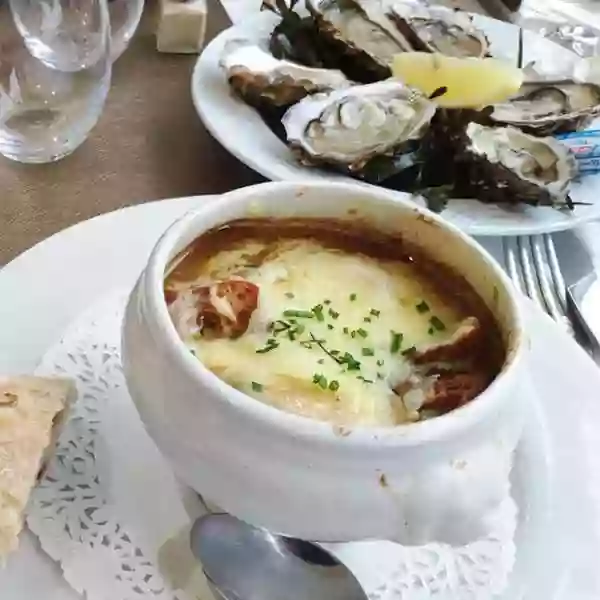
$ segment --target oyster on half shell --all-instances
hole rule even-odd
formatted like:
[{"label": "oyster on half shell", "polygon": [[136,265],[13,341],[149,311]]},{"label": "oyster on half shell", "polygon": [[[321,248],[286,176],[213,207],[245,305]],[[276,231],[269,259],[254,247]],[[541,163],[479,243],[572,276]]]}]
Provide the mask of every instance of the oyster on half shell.
[{"label": "oyster on half shell", "polygon": [[225,70],[229,83],[244,100],[255,106],[270,106],[283,107],[291,105],[311,93],[349,87],[351,83],[341,71],[307,67],[290,61],[277,59],[254,42],[242,39],[231,40],[225,45],[220,61],[221,67]]},{"label": "oyster on half shell", "polygon": [[425,6],[417,4],[408,4],[398,3],[391,6],[388,13],[399,29],[415,50],[441,53],[445,55],[459,57],[483,57],[489,54],[489,43],[484,33],[474,25],[471,17],[467,13],[442,6]]},{"label": "oyster on half shell", "polygon": [[[309,96],[287,110],[282,120],[289,145],[302,163],[312,165],[327,164],[354,175],[364,177],[375,162],[388,175],[409,165],[398,158],[416,151],[436,111],[436,105],[419,92],[394,79],[337,91]],[[389,160],[388,165],[384,168],[382,163]]]},{"label": "oyster on half shell", "polygon": [[395,54],[412,49],[411,45],[387,14],[387,10],[382,0],[306,0],[306,5],[315,22],[320,35],[328,44],[332,54],[337,56],[341,68],[353,78],[365,82],[370,82],[385,79],[391,76],[391,63]]},{"label": "oyster on half shell", "polygon": [[568,195],[569,185],[577,173],[576,162],[567,147],[551,137],[535,137],[513,127],[489,127],[472,122],[465,129],[465,159],[469,168],[465,179],[474,196],[482,201],[509,204],[527,203],[532,205],[567,206],[571,205]]},{"label": "oyster on half shell", "polygon": [[583,128],[596,116],[600,113],[600,86],[590,83],[580,83],[572,81],[547,81],[543,82],[528,82],[524,83],[518,94],[507,102],[495,105],[490,118],[497,123],[512,125],[534,135],[548,135],[558,132],[574,131]]}]

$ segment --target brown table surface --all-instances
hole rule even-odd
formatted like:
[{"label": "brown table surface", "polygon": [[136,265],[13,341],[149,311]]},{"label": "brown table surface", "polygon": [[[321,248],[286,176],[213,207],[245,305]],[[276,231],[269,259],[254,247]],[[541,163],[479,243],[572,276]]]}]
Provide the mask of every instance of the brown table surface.
[{"label": "brown table surface", "polygon": [[[23,165],[0,157],[0,265],[5,264],[24,250],[59,230],[91,217],[126,206],[159,199],[221,192],[260,181],[260,177],[236,160],[209,135],[195,112],[190,95],[190,76],[197,56],[159,54],[155,49],[153,3],[149,3],[139,30],[131,45],[115,65],[111,90],[101,119],[84,144],[70,156],[54,164],[40,165]],[[230,24],[219,2],[210,2],[207,40]]]}]

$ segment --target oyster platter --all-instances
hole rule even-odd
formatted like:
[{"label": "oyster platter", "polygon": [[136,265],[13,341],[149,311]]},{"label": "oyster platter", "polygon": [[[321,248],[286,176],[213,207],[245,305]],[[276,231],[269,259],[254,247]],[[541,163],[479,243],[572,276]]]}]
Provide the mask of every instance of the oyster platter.
[{"label": "oyster platter", "polygon": [[[456,223],[475,234],[529,233],[565,229],[600,215],[600,201],[594,202],[600,174],[580,169],[575,154],[563,138],[593,128],[600,112],[600,84],[586,75],[585,60],[553,42],[514,25],[440,5],[428,5],[411,0],[309,0],[269,0],[251,25],[232,27],[205,49],[236,107],[243,103],[255,116],[237,120],[236,127],[256,130],[257,118],[265,132],[253,139],[256,151],[243,152],[216,121],[201,86],[207,85],[207,57],[201,56],[194,75],[193,90],[195,105],[208,128],[227,148],[252,167],[271,178],[350,177],[363,184],[375,185],[407,194],[436,211],[446,211]],[[492,227],[464,227],[469,214],[492,215],[496,222]],[[270,160],[256,148],[266,138],[279,155]],[[520,229],[509,226],[517,214],[526,215],[527,225]],[[506,213],[507,231],[502,230],[500,213]],[[532,215],[539,210],[544,216],[541,220]]]}]

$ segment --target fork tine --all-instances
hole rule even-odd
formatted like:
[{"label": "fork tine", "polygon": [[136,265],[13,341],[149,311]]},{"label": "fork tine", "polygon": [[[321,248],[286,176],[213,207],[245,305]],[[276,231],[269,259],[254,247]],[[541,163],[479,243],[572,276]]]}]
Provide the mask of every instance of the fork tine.
[{"label": "fork tine", "polygon": [[534,265],[534,270],[537,281],[544,305],[548,314],[558,321],[563,319],[565,313],[559,300],[547,250],[548,250],[548,243],[544,236],[530,236],[529,239]]},{"label": "fork tine", "polygon": [[502,240],[503,253],[505,266],[509,276],[515,286],[521,293],[525,294],[525,292],[522,275],[518,266],[518,262],[514,246],[517,238],[504,237]]},{"label": "fork tine", "polygon": [[547,308],[540,292],[537,277],[534,270],[534,262],[530,236],[519,236],[516,240],[518,257],[523,276],[524,285],[526,294],[544,310],[547,312]]},{"label": "fork tine", "polygon": [[550,234],[544,234],[543,236],[544,244],[548,258],[548,263],[552,280],[558,301],[561,306],[563,314],[567,314],[567,288],[558,260],[554,242]]}]

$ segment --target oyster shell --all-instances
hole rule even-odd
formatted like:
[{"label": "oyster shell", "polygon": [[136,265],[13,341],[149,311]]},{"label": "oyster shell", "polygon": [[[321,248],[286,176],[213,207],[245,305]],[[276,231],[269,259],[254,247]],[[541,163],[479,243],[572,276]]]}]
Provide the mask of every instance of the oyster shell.
[{"label": "oyster shell", "polygon": [[469,167],[465,181],[475,197],[483,201],[516,204],[523,202],[533,205],[570,206],[570,200],[568,196],[569,184],[577,173],[576,161],[566,146],[551,137],[535,137],[513,127],[489,127],[472,122],[465,129],[465,158]]},{"label": "oyster shell", "polygon": [[386,13],[386,8],[381,0],[306,0],[306,5],[314,20],[319,33],[329,44],[331,53],[337,56],[341,68],[354,79],[364,82],[371,82],[385,79],[391,76],[391,63],[395,54],[412,49],[410,44]]},{"label": "oyster shell", "polygon": [[458,57],[483,57],[489,54],[489,43],[484,33],[474,25],[472,19],[467,13],[442,6],[426,6],[415,4],[395,4],[390,7],[388,14],[415,50],[441,53],[446,55]]},{"label": "oyster shell", "polygon": [[[303,164],[329,164],[356,176],[381,178],[403,169],[412,163],[397,159],[416,150],[436,111],[436,106],[419,92],[395,79],[307,97],[287,110],[283,118],[288,143]],[[371,168],[377,164],[376,172]]]},{"label": "oyster shell", "polygon": [[513,125],[529,133],[536,135],[547,135],[558,132],[574,131],[583,128],[596,116],[600,113],[600,86],[590,83],[580,83],[571,81],[524,82],[518,95],[505,103],[495,105],[490,118],[497,123]]},{"label": "oyster shell", "polygon": [[248,40],[230,40],[225,46],[219,64],[225,71],[230,85],[250,104],[257,106],[288,106],[312,93],[348,87],[352,84],[341,71],[307,67],[290,61],[276,59],[267,51],[255,43]]}]

